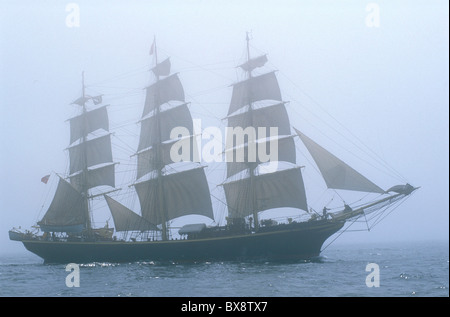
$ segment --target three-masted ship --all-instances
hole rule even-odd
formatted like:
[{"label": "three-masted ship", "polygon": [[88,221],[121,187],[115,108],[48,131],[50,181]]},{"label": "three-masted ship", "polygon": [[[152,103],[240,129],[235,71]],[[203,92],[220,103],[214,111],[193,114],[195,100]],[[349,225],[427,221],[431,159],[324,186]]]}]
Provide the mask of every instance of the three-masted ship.
[{"label": "three-masted ship", "polygon": [[[245,74],[245,79],[232,85],[232,94],[227,116],[228,130],[242,135],[230,134],[224,154],[226,158],[226,178],[222,184],[228,213],[226,224],[209,226],[203,223],[189,223],[177,230],[178,238],[174,239],[171,234],[170,221],[182,216],[199,215],[214,219],[211,195],[204,165],[195,158],[198,146],[192,118],[178,73],[171,73],[170,58],[156,63],[152,70],[155,80],[146,90],[145,102],[141,118],[138,147],[133,155],[136,159],[136,179],[129,187],[137,194],[140,206],[140,215],[114,198],[115,186],[115,164],[112,153],[107,106],[102,104],[102,96],[91,97],[85,94],[83,81],[82,96],[74,102],[80,109],[80,114],[70,119],[69,172],[67,177],[57,175],[58,183],[54,197],[47,211],[37,225],[42,234],[10,230],[10,239],[21,241],[27,249],[49,262],[84,262],[101,261],[118,262],[143,260],[166,261],[200,261],[262,259],[266,260],[309,259],[318,256],[325,241],[341,229],[348,222],[388,208],[408,196],[416,189],[408,184],[395,186],[385,191],[307,136],[291,126],[276,75],[274,71],[255,75],[255,69],[264,67],[268,60],[266,55],[251,57],[247,38],[247,61],[239,66]],[[295,142],[298,138],[302,141],[323,177],[328,188],[381,194],[378,199],[351,208],[347,205],[336,212],[328,212],[326,207],[319,214],[308,205],[302,169],[297,163]],[[93,228],[90,200],[103,195],[114,221],[114,227]],[[294,208],[306,212],[308,216],[305,221],[288,220],[280,223],[272,219],[260,219],[260,212],[275,209],[281,213],[283,208]],[[94,195],[89,190],[99,186],[110,186],[111,191]],[[116,238],[119,232],[137,232],[134,238],[124,239]],[[267,158],[268,149],[273,152],[274,144],[277,151],[275,157]],[[172,133],[177,128],[184,133]]]}]

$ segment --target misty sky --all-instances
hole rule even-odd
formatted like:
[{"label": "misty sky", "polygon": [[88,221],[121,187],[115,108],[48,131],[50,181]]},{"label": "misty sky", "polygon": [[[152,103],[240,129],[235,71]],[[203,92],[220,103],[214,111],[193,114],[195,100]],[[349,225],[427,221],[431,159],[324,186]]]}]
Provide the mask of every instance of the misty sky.
[{"label": "misty sky", "polygon": [[[245,33],[250,31],[252,55],[268,53],[269,68],[278,70],[277,75],[292,125],[334,152],[384,189],[406,181],[422,188],[370,232],[354,232],[342,236],[342,241],[371,241],[448,239],[449,216],[449,39],[449,1],[288,1],[284,0],[236,1],[230,0],[136,1],[0,1],[0,149],[0,243],[1,249],[24,248],[21,244],[8,241],[7,231],[14,226],[30,227],[35,222],[48,191],[40,179],[51,172],[65,173],[68,157],[69,125],[64,121],[76,113],[76,107],[69,104],[81,95],[81,71],[85,71],[88,94],[103,94],[110,107],[112,126],[130,125],[126,132],[136,128],[144,100],[144,88],[152,80],[148,71],[153,61],[148,51],[156,35],[159,59],[171,56],[172,70],[179,73],[193,117],[200,118],[205,126],[223,124],[231,94],[230,84],[242,78],[236,67],[245,60]],[[367,162],[373,159],[349,140],[370,148],[393,169],[384,173]],[[79,26],[71,24],[66,7],[71,2],[79,7]],[[379,25],[373,25],[366,8],[372,2],[379,11]],[[319,196],[311,184],[311,204]],[[312,174],[305,169],[306,191]],[[341,142],[348,150],[337,147]]]}]

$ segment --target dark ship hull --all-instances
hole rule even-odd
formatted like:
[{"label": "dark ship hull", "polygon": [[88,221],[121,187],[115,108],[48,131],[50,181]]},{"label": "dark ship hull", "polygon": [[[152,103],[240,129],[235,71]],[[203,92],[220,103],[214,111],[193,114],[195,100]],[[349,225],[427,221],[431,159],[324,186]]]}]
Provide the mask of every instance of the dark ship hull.
[{"label": "dark ship hull", "polygon": [[30,251],[43,258],[46,263],[62,263],[111,262],[130,262],[142,260],[157,261],[191,262],[202,261],[253,260],[267,260],[271,261],[288,260],[308,260],[319,255],[323,244],[328,238],[343,227],[345,221],[330,221],[321,220],[309,222],[289,224],[263,228],[256,233],[241,234],[223,233],[219,235],[196,239],[160,241],[125,242],[117,241],[74,242],[62,241],[22,240],[24,246]]}]

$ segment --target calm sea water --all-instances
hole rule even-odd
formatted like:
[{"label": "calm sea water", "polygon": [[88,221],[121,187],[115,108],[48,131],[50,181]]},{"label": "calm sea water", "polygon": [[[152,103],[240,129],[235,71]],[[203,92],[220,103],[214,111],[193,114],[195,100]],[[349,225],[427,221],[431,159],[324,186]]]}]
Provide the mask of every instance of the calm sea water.
[{"label": "calm sea water", "polygon": [[[353,296],[362,297],[377,296],[400,297],[449,297],[449,247],[448,242],[424,242],[420,243],[400,243],[372,245],[333,245],[326,249],[317,261],[296,263],[239,262],[206,262],[190,264],[141,262],[127,263],[86,263],[80,265],[80,287],[67,287],[65,265],[44,265],[41,259],[30,253],[4,254],[0,256],[0,296],[26,296],[65,297],[69,296],[142,297],[236,297],[342,297]],[[367,287],[365,278],[375,271],[365,271],[368,263],[376,263],[379,268],[379,287]]]}]

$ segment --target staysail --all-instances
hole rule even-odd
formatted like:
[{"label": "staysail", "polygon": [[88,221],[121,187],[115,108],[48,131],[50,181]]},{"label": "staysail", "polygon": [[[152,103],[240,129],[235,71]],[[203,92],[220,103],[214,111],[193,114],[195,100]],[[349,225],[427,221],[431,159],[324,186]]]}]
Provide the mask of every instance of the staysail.
[{"label": "staysail", "polygon": [[319,145],[311,139],[296,129],[294,128],[297,134],[303,142],[317,165],[326,183],[328,188],[335,189],[340,189],[356,191],[371,192],[384,194],[385,191],[341,160]]},{"label": "staysail", "polygon": [[106,201],[111,212],[115,226],[115,230],[118,232],[125,231],[138,231],[159,230],[157,227],[131,210],[107,195],[104,195]]}]

